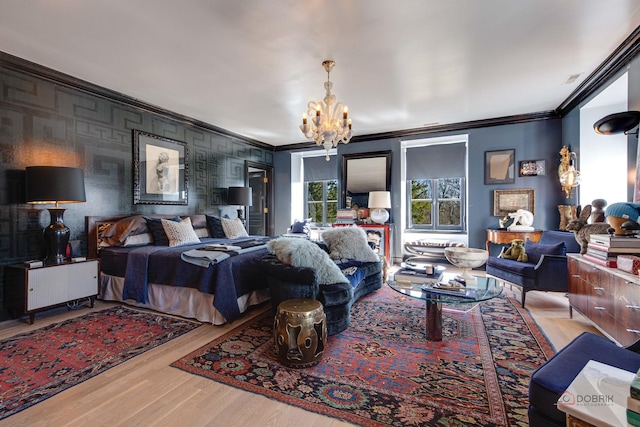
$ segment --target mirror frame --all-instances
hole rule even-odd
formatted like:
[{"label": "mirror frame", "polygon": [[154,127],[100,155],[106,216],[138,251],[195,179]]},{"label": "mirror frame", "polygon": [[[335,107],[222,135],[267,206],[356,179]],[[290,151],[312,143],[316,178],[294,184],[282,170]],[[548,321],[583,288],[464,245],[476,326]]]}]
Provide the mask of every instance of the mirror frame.
[{"label": "mirror frame", "polygon": [[341,168],[341,176],[340,189],[341,193],[340,202],[340,208],[345,210],[346,206],[347,181],[348,165],[349,160],[372,158],[379,158],[381,157],[386,159],[386,168],[385,172],[386,176],[386,191],[391,191],[391,156],[392,150],[383,151],[347,154],[342,155]]}]

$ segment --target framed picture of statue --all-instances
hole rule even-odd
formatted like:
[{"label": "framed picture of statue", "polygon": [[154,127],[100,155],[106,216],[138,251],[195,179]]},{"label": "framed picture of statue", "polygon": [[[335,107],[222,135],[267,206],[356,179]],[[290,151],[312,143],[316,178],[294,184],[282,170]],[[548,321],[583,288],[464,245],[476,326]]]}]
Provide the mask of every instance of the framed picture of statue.
[{"label": "framed picture of statue", "polygon": [[188,152],[186,143],[137,130],[133,130],[133,204],[142,204],[188,205]]}]

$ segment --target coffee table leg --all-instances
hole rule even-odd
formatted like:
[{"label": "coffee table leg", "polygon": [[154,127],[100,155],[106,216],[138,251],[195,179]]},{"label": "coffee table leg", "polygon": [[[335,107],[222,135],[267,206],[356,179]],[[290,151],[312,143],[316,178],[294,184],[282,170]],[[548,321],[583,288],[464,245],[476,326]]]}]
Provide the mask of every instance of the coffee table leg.
[{"label": "coffee table leg", "polygon": [[441,302],[426,300],[426,335],[428,341],[442,341],[442,304]]}]

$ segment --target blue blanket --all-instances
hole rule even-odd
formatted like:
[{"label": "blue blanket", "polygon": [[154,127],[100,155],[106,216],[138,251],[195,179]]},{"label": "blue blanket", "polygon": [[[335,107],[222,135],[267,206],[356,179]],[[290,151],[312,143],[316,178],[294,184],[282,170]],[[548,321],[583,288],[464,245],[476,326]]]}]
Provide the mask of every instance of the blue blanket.
[{"label": "blue blanket", "polygon": [[[215,295],[214,307],[230,322],[240,317],[241,313],[237,303],[238,297],[257,289],[269,288],[265,276],[261,271],[259,263],[261,259],[267,252],[264,244],[230,257],[207,268],[182,261],[181,256],[183,252],[202,248],[211,241],[202,238],[204,243],[177,247],[145,246],[128,250],[126,265],[123,295],[124,299],[133,299],[141,303],[147,303],[148,283],[195,288],[202,292]],[[226,240],[231,243],[235,240]]]}]

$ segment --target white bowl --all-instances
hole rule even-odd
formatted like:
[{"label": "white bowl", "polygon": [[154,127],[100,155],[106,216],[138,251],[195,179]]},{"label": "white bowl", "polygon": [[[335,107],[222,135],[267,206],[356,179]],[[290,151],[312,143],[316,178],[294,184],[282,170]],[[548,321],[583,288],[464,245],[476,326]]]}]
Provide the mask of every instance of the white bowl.
[{"label": "white bowl", "polygon": [[462,269],[464,273],[459,277],[465,280],[473,280],[474,278],[470,273],[470,269],[479,267],[486,263],[488,257],[488,253],[486,250],[474,248],[454,247],[447,247],[444,251],[446,259],[452,264]]}]

